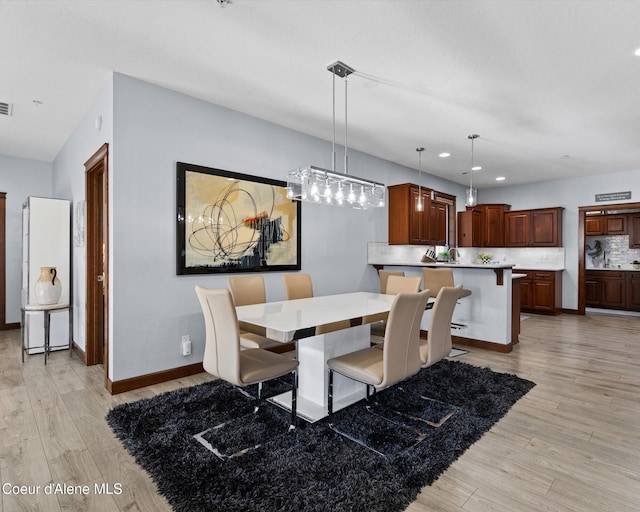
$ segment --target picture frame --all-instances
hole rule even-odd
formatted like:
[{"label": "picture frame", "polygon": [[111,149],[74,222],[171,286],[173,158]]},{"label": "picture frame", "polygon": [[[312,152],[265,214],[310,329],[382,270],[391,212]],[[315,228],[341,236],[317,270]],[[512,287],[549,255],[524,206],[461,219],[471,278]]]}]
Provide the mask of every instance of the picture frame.
[{"label": "picture frame", "polygon": [[301,270],[301,203],[287,198],[287,183],[283,181],[185,163],[176,162],[177,214],[176,246],[177,258],[176,275],[279,271]]}]

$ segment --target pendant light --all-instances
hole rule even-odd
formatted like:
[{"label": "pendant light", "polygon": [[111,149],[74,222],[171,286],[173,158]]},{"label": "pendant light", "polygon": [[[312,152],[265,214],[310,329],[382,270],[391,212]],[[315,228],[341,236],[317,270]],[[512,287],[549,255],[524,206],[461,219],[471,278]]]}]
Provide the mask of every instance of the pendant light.
[{"label": "pendant light", "polygon": [[421,188],[421,155],[424,150],[424,146],[416,148],[416,152],[418,152],[418,177],[419,191],[416,204],[416,211],[420,212],[424,211],[424,202],[422,197]]},{"label": "pendant light", "polygon": [[478,134],[472,134],[467,136],[471,141],[471,167],[469,172],[470,176],[470,187],[466,191],[465,202],[465,206],[469,207],[473,207],[477,205],[477,189],[473,189],[473,183],[474,161],[474,140],[480,137]]},{"label": "pendant light", "polygon": [[[301,167],[288,173],[287,180],[287,196],[293,200],[328,204],[332,205],[349,207],[355,209],[367,209],[385,206],[385,197],[386,189],[384,184],[366,179],[353,176],[348,173],[347,114],[347,77],[356,70],[341,62],[337,61],[326,68],[333,74],[333,134],[332,157],[332,169],[330,170],[314,166]],[[345,89],[345,131],[344,154],[344,174],[335,170],[336,163],[335,140],[336,135],[335,106],[335,76],[344,77]]]}]

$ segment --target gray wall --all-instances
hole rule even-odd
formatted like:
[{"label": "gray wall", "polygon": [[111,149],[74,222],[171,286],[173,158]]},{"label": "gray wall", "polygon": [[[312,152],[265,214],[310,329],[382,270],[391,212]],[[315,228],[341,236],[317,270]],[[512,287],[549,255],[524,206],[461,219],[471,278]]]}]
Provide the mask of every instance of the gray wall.
[{"label": "gray wall", "polygon": [[52,166],[50,162],[46,162],[0,155],[0,191],[7,193],[6,200],[6,309],[5,314],[7,323],[20,323],[22,259],[22,205],[28,196],[51,197],[52,191]]},{"label": "gray wall", "polygon": [[[227,287],[227,276],[176,276],[176,208],[176,162],[181,161],[253,175],[285,180],[288,171],[307,163],[330,168],[331,142],[324,141],[239,113],[121,75],[114,75],[114,146],[111,173],[113,267],[110,294],[113,302],[111,338],[113,359],[111,379],[118,380],[201,361],[204,347],[204,322],[194,291],[196,283],[211,287]],[[375,290],[378,286],[375,270],[366,264],[367,241],[387,241],[387,213],[385,208],[365,212],[320,205],[302,204],[302,271],[311,274],[317,295],[357,290]],[[350,150],[350,172],[388,184],[415,181],[416,171]],[[268,300],[285,299],[281,273],[265,273]],[[425,177],[424,184],[445,192],[462,195],[464,187],[431,177]],[[183,334],[191,334],[192,356],[180,356],[180,341]]]},{"label": "gray wall", "polygon": [[[103,88],[81,120],[76,128],[56,157],[53,163],[53,197],[71,200],[74,206],[85,199],[85,171],[84,164],[104,143],[111,143],[113,137],[112,133],[113,121],[113,80],[111,74]],[[83,351],[86,345],[85,332],[86,280],[86,247],[74,245],[73,250],[74,298],[74,341]],[[96,120],[99,116],[102,120],[101,127],[97,127]],[[112,149],[110,144],[110,158]]]},{"label": "gray wall", "polygon": [[624,191],[632,191],[632,198],[629,202],[640,202],[640,171],[625,172],[538,183],[528,185],[487,189],[480,190],[478,196],[479,203],[504,203],[511,204],[513,210],[560,206],[565,208],[563,219],[563,243],[565,250],[565,265],[566,269],[563,273],[563,308],[578,309],[578,247],[583,241],[578,239],[578,207],[596,205],[606,207],[607,203],[595,203],[595,194]]}]

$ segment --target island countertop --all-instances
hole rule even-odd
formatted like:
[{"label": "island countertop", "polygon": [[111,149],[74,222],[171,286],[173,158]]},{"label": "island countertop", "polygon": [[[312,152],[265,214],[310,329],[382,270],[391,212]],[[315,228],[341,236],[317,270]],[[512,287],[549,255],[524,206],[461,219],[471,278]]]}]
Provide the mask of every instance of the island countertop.
[{"label": "island countertop", "polygon": [[[395,266],[408,266],[431,267],[438,268],[436,267],[459,268],[496,269],[510,269],[514,267],[514,264],[483,264],[455,263],[433,262],[425,262],[427,263],[420,262],[416,263],[414,262],[410,263],[406,262],[398,262],[396,263],[380,263],[380,265]],[[371,264],[376,265],[376,262]]]}]

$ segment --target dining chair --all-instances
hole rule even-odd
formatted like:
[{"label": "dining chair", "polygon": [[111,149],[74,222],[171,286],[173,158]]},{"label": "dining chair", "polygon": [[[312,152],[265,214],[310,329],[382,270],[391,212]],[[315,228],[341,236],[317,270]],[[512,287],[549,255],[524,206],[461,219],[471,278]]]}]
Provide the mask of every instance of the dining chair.
[{"label": "dining chair", "polygon": [[262,383],[291,373],[292,377],[291,429],[296,426],[297,378],[297,368],[299,364],[297,360],[259,348],[240,350],[240,339],[237,315],[230,290],[223,288],[206,288],[196,285],[195,289],[203,311],[206,335],[203,365],[206,372],[241,388],[258,383],[258,388],[255,411],[262,405]]},{"label": "dining chair", "polygon": [[448,356],[451,351],[452,346],[451,331],[451,320],[455,306],[462,290],[462,284],[452,287],[442,287],[439,292],[434,303],[429,321],[427,340],[421,340],[419,349],[421,366],[424,368],[431,366],[442,359]]},{"label": "dining chair", "polygon": [[[385,280],[385,294],[396,295],[400,293],[415,293],[419,292],[422,278],[418,276],[413,276],[407,277],[393,274],[388,276]],[[381,337],[385,335],[386,323],[389,312],[385,312],[372,315],[363,316],[362,323],[371,323],[371,333],[375,336]],[[375,343],[377,341],[371,340]]]},{"label": "dining chair", "polygon": [[287,299],[290,300],[313,297],[313,288],[310,274],[304,274],[284,274],[283,277]]},{"label": "dining chair", "polygon": [[406,272],[402,271],[393,271],[382,269],[381,268],[378,272],[380,280],[380,293],[387,293],[386,290],[388,277],[393,275],[396,276],[404,276]]},{"label": "dining chair", "polygon": [[[306,274],[284,274],[283,277],[287,299],[292,300],[314,297],[311,276]],[[315,331],[316,335],[323,334],[351,327],[351,323],[348,319],[342,321],[334,322],[317,326]]]},{"label": "dining chair", "polygon": [[[266,290],[263,276],[259,274],[247,276],[236,276],[228,278],[229,287],[235,306],[240,306],[266,303]],[[239,322],[240,336],[240,343],[243,348],[270,348],[283,345],[280,342],[266,338],[266,328],[241,321]],[[259,336],[250,336],[250,334],[255,334]]]},{"label": "dining chair", "polygon": [[420,369],[419,338],[420,322],[430,295],[429,289],[419,293],[401,293],[395,297],[388,318],[384,341],[384,350],[379,350],[373,347],[363,349],[327,360],[329,374],[328,401],[328,413],[333,415],[333,377],[335,372],[366,385],[368,399],[372,398],[376,392],[393,385],[417,373]]},{"label": "dining chair", "polygon": [[[423,277],[424,287],[429,288],[434,296],[437,296],[442,287],[455,287],[453,272],[451,268],[439,268],[423,267],[422,271],[423,273]],[[463,288],[460,298],[466,297],[472,294],[471,291]]]}]

